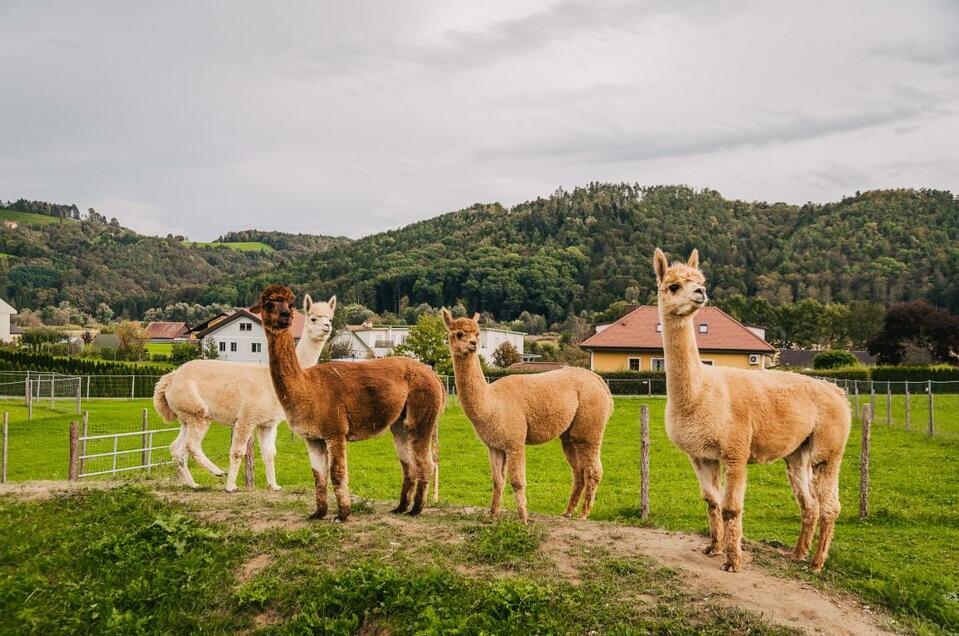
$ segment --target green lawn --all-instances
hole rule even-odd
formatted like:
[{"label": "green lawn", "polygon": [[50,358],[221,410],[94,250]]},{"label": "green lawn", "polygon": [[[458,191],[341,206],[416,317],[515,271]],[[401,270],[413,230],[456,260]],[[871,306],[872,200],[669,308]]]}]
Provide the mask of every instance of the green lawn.
[{"label": "green lawn", "polygon": [[186,243],[201,247],[226,247],[238,251],[248,251],[271,252],[275,251],[273,247],[263,242],[207,242],[189,241]]},{"label": "green lawn", "polygon": [[169,355],[172,350],[172,343],[147,343],[144,345],[148,353],[153,354],[162,354]]},{"label": "green lawn", "polygon": [[[922,625],[959,629],[959,457],[959,439],[950,436],[932,437],[877,423],[873,432],[871,517],[866,521],[858,520],[859,426],[855,423],[843,467],[840,496],[844,507],[827,567],[820,579],[858,592],[873,603],[884,605],[902,616],[913,617]],[[619,398],[607,429],[603,457],[605,474],[594,511],[595,518],[639,523],[639,407],[644,402],[651,408],[651,523],[668,529],[705,531],[705,515],[694,476],[686,458],[665,437],[662,399]],[[23,407],[10,400],[2,407],[11,412],[10,479],[65,478],[67,466],[67,422],[77,417],[65,411],[55,413],[39,407],[32,422],[25,422]],[[490,488],[486,451],[453,399],[440,425],[441,499],[454,504],[487,506]],[[799,526],[798,511],[788,486],[783,463],[750,467],[744,525],[747,539],[793,545]],[[396,498],[401,479],[391,440],[386,436],[349,446],[350,483],[353,493],[377,500]],[[563,512],[571,479],[558,442],[528,449],[528,497],[531,511],[550,514]],[[158,420],[148,400],[126,401],[95,400],[89,403],[91,431],[134,430],[140,425],[140,409],[148,407],[151,427],[171,426]],[[303,443],[283,426],[279,435],[278,480],[282,485],[310,485],[313,481]],[[203,444],[208,456],[225,469],[230,429],[214,425]],[[945,419],[959,416],[957,396],[937,396]],[[222,482],[191,463],[194,475],[201,484],[218,485]],[[795,567],[777,564],[795,575],[808,576]],[[257,486],[263,487],[262,467],[257,463]],[[169,466],[154,474],[173,476]],[[168,444],[174,434],[166,434],[158,444]]]},{"label": "green lawn", "polygon": [[[4,221],[8,220],[27,225],[42,225],[56,223],[60,222],[61,218],[44,215],[17,211],[4,208],[0,208],[0,221]],[[73,219],[62,219],[66,222],[73,222]]]}]

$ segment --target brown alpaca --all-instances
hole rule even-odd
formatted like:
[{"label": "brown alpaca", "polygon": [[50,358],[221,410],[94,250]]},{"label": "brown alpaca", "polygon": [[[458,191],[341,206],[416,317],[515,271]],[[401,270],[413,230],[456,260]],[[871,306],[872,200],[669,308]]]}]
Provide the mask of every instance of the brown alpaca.
[{"label": "brown alpaca", "polygon": [[359,362],[332,362],[305,369],[298,362],[291,333],[293,293],[287,288],[276,284],[267,287],[261,295],[259,307],[268,342],[270,373],[276,393],[292,429],[306,441],[315,483],[316,510],[310,518],[323,518],[327,512],[327,473],[332,483],[338,507],[336,519],[344,522],[350,514],[347,463],[347,442],[369,439],[390,428],[402,467],[403,481],[399,505],[392,512],[416,515],[420,513],[434,466],[431,445],[445,401],[445,390],[439,379],[429,367],[409,358],[395,357]]},{"label": "brown alpaca", "polygon": [[605,382],[592,372],[579,368],[567,368],[536,374],[507,376],[491,384],[486,382],[476,350],[479,336],[478,317],[454,319],[445,308],[442,313],[448,331],[458,397],[478,436],[488,448],[493,484],[491,516],[499,513],[505,476],[508,471],[521,520],[528,522],[526,497],[525,444],[543,444],[559,436],[567,460],[572,469],[572,491],[564,516],[571,516],[582,498],[581,519],[589,516],[602,475],[600,452],[605,427],[613,408],[612,398]]},{"label": "brown alpaca", "polygon": [[[843,391],[832,384],[793,373],[756,371],[707,366],[700,361],[694,330],[694,316],[707,301],[697,250],[693,251],[687,263],[668,264],[665,254],[657,248],[654,259],[665,356],[667,388],[666,428],[669,438],[689,456],[708,507],[710,542],[704,552],[710,556],[725,552],[724,571],[740,571],[741,565],[742,516],[747,463],[785,460],[789,482],[802,512],[801,532],[793,555],[799,561],[807,556],[819,521],[820,540],[811,567],[818,572],[826,560],[840,508],[838,485],[840,466],[850,429],[850,410]],[[725,485],[721,492],[720,465],[725,471]]]}]

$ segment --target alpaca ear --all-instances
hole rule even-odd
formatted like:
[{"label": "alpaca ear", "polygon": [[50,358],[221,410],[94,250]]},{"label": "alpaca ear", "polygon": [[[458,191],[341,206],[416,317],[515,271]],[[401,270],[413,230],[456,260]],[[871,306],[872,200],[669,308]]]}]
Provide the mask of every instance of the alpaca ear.
[{"label": "alpaca ear", "polygon": [[688,266],[697,270],[699,266],[699,256],[698,249],[694,248],[691,253],[687,262]]},{"label": "alpaca ear", "polygon": [[313,303],[311,296],[309,294],[305,294],[303,301],[303,312],[308,313],[310,308]]},{"label": "alpaca ear", "polygon": [[257,314],[261,313],[261,305],[259,301],[257,301],[253,306],[249,307],[248,311],[252,313]]},{"label": "alpaca ear", "polygon": [[481,317],[481,315],[479,312],[475,312],[472,318],[473,321],[478,323]]},{"label": "alpaca ear", "polygon": [[336,295],[332,295],[334,296],[331,296],[328,302],[329,306],[330,306],[331,310],[335,311],[337,300]]},{"label": "alpaca ear", "polygon": [[660,248],[656,248],[653,259],[654,269],[657,279],[657,281],[661,281],[668,267],[668,262],[665,254]]},{"label": "alpaca ear", "polygon": [[448,330],[452,328],[453,321],[453,317],[449,310],[444,307],[441,311],[442,318]]}]

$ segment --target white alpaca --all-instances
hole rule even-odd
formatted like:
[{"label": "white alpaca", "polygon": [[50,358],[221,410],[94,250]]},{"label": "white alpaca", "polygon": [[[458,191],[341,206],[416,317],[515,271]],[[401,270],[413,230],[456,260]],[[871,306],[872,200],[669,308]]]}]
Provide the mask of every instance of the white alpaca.
[{"label": "white alpaca", "polygon": [[[171,455],[185,483],[193,488],[197,486],[187,466],[187,455],[192,455],[196,461],[214,475],[221,476],[225,473],[204,454],[201,444],[212,420],[232,426],[234,430],[226,486],[228,492],[236,491],[236,479],[251,435],[256,429],[268,486],[272,491],[280,490],[275,474],[276,439],[278,424],[286,418],[276,395],[267,365],[233,363],[215,360],[194,360],[163,376],[156,385],[153,401],[156,410],[165,421],[181,420],[180,434],[170,446]],[[335,295],[327,302],[313,302],[307,294],[303,306],[308,322],[295,351],[301,367],[315,366],[331,333],[336,300]]]}]

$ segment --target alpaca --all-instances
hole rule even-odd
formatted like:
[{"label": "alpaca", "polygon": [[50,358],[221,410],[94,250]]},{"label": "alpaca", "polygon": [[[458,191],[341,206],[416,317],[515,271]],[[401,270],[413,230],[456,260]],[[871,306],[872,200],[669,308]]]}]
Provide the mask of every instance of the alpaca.
[{"label": "alpaca", "polygon": [[[688,455],[698,479],[702,497],[707,503],[711,543],[703,551],[710,556],[725,552],[724,570],[738,572],[741,568],[742,516],[747,463],[785,460],[789,482],[802,514],[801,531],[792,557],[802,561],[808,553],[819,521],[819,543],[811,567],[818,572],[826,560],[840,508],[838,485],[840,466],[850,429],[850,411],[844,392],[833,384],[792,373],[764,372],[702,365],[695,338],[694,316],[707,300],[697,249],[693,251],[687,263],[668,264],[665,254],[657,248],[654,259],[667,379],[666,431],[671,441]],[[720,466],[725,471],[725,485],[721,491]]]},{"label": "alpaca", "polygon": [[479,330],[477,313],[472,319],[464,318],[454,319],[448,310],[443,309],[442,315],[447,328],[458,397],[477,434],[488,449],[493,485],[491,515],[498,516],[506,474],[508,473],[520,516],[524,523],[528,522],[526,495],[525,445],[541,444],[559,437],[567,460],[572,470],[572,490],[564,516],[573,516],[582,495],[580,518],[587,518],[594,503],[596,490],[603,475],[600,453],[604,430],[614,406],[608,386],[598,375],[581,368],[565,368],[537,374],[507,376],[491,384],[486,382],[477,352]]},{"label": "alpaca", "polygon": [[[172,457],[184,482],[191,487],[198,487],[187,465],[187,457],[190,453],[203,467],[216,476],[225,474],[203,452],[201,444],[212,419],[234,427],[226,485],[227,492],[235,492],[238,473],[250,437],[256,429],[269,490],[280,491],[275,474],[276,438],[278,425],[284,418],[284,412],[275,395],[267,366],[256,364],[240,364],[215,360],[194,360],[163,376],[156,385],[154,396],[155,409],[165,421],[181,420],[181,431],[170,447]],[[328,302],[314,302],[308,294],[304,299],[303,310],[307,317],[306,327],[296,349],[298,360],[305,366],[315,365],[332,331],[332,321],[336,305],[336,296],[331,297]]]},{"label": "alpaca", "polygon": [[327,514],[327,476],[332,483],[337,503],[336,521],[346,521],[350,513],[347,462],[347,442],[366,440],[390,429],[403,472],[403,481],[399,504],[392,512],[415,516],[421,512],[430,478],[434,473],[432,444],[445,401],[445,388],[429,366],[405,357],[394,357],[355,362],[331,362],[303,370],[296,358],[290,328],[292,320],[291,307],[295,297],[288,288],[273,283],[262,292],[259,305],[268,342],[270,373],[277,396],[294,431],[305,439],[314,479],[316,511],[309,518],[320,519]]}]

